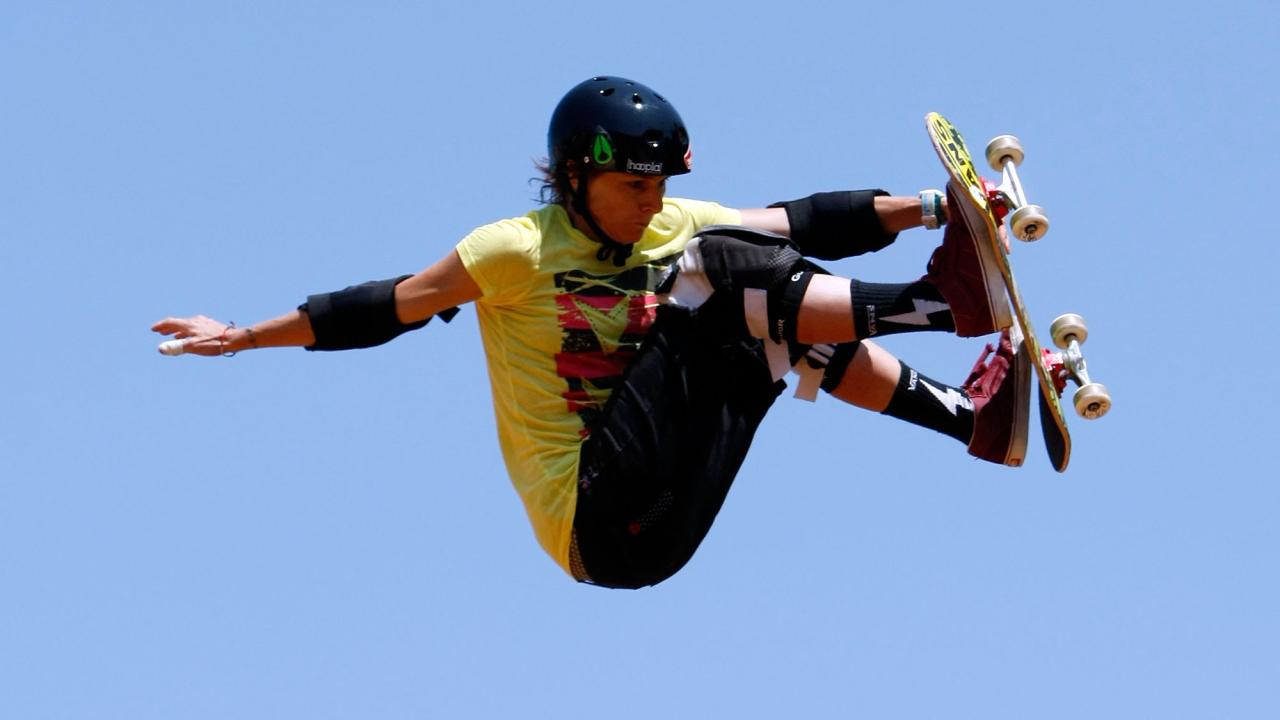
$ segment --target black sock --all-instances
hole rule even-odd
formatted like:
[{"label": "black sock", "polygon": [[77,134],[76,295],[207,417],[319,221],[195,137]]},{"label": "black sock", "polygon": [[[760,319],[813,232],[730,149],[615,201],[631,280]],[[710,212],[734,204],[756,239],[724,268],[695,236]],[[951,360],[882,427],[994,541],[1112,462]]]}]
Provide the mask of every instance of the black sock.
[{"label": "black sock", "polygon": [[907,284],[891,284],[869,283],[851,280],[850,290],[854,313],[855,332],[858,339],[908,332],[931,331],[955,332],[954,322],[949,306],[934,285],[923,280]]},{"label": "black sock", "polygon": [[901,370],[899,381],[888,407],[882,413],[953,437],[968,445],[973,433],[974,414],[972,404],[968,396],[963,390],[937,382],[917,372],[900,361]]}]

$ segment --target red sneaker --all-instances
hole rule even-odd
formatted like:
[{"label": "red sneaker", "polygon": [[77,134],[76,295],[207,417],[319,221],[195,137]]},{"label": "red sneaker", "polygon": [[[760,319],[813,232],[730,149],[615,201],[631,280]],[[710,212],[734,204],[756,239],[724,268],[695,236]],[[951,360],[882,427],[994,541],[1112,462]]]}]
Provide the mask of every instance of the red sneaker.
[{"label": "red sneaker", "polygon": [[974,337],[992,333],[1012,325],[1012,316],[997,258],[985,235],[987,231],[984,219],[966,202],[956,200],[952,187],[948,183],[947,192],[950,220],[945,227],[943,242],[934,252],[929,262],[925,279],[936,287],[950,306],[957,334],[962,337]]},{"label": "red sneaker", "polygon": [[[1030,407],[1030,382],[1032,371],[1026,358],[1024,345],[1014,348],[1009,332],[1006,328],[1001,334],[998,347],[988,344],[962,388],[967,392],[974,405],[974,432],[968,447],[969,454],[994,463],[1019,467],[1025,458]],[[993,352],[995,357],[986,362]]]}]

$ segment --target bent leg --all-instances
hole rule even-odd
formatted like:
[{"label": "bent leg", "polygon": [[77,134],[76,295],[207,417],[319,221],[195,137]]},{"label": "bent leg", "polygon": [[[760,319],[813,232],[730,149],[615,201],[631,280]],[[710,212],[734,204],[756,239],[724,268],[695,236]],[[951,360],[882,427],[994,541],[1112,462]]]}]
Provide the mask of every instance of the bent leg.
[{"label": "bent leg", "polygon": [[824,372],[823,389],[845,402],[948,435],[965,444],[970,454],[993,463],[1018,466],[1025,456],[1028,411],[1030,407],[1030,365],[1017,355],[1006,330],[997,345],[988,345],[963,384],[958,387],[939,382],[920,373],[869,341],[837,346]]},{"label": "bent leg", "polygon": [[956,330],[949,305],[935,286],[926,280],[898,284],[870,283],[828,275],[818,275],[813,278],[806,292],[799,311],[797,337],[799,342],[811,344],[862,340],[893,334],[930,331],[951,333]]},{"label": "bent leg", "polygon": [[[864,339],[870,336],[917,330],[956,332],[955,317],[932,278],[899,285],[878,285],[832,276],[800,256],[784,237],[738,228],[718,228],[690,242],[670,296],[679,304],[717,303],[723,316],[713,325],[730,336],[749,335],[764,341],[773,377],[780,378],[789,364],[801,375],[800,398],[813,399],[809,388],[820,387],[846,402],[944,433],[968,445],[971,453],[994,462],[1017,464],[1014,451],[1023,425],[1019,408],[1027,404],[1020,377],[1022,363],[1015,363],[1007,338],[1003,339],[996,360],[989,364],[985,360],[995,347],[989,348],[962,387],[949,386],[925,376]],[[937,259],[930,266],[931,277],[939,275]],[[998,438],[990,444],[981,439],[990,436]],[[989,444],[998,446],[996,450],[982,449]],[[701,293],[687,292],[697,286]]]},{"label": "bent leg", "polygon": [[[723,321],[729,334],[745,332],[756,338],[795,345],[834,344],[889,334],[924,331],[955,332],[949,306],[933,283],[924,280],[898,284],[867,283],[831,275],[801,256],[785,237],[739,228],[718,227],[689,242],[672,286],[665,295],[670,302],[696,308],[716,293],[737,298],[735,311]],[[794,348],[796,358],[804,351]]]},{"label": "bent leg", "polygon": [[974,407],[966,390],[938,382],[921,374],[872,342],[862,342],[840,377],[841,367],[828,366],[827,381],[823,386],[832,396],[856,406],[909,422],[950,436],[964,443],[969,443],[974,431]]},{"label": "bent leg", "polygon": [[581,567],[580,580],[614,588],[634,588],[655,584],[679,570],[690,558],[710,528],[751,445],[755,431],[783,387],[771,379],[759,345],[755,340],[717,341],[703,332],[696,314],[680,308],[662,307],[652,328],[580,451],[578,496],[574,521],[574,548]]}]

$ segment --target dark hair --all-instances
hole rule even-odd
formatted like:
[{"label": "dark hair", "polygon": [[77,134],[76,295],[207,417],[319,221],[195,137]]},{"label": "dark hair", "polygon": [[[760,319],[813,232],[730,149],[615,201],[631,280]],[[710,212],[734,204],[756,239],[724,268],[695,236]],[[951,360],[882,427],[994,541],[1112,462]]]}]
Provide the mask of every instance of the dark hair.
[{"label": "dark hair", "polygon": [[542,158],[534,161],[534,166],[537,176],[530,178],[529,183],[538,185],[536,201],[544,205],[551,204],[566,205],[572,193],[572,189],[568,184],[568,178],[566,174],[557,174],[548,158]]},{"label": "dark hair", "polygon": [[550,204],[563,204],[566,196],[558,182],[547,158],[534,159],[534,168],[537,173],[535,177],[529,178],[529,183],[537,186],[537,195],[535,199],[538,203],[545,205]]}]

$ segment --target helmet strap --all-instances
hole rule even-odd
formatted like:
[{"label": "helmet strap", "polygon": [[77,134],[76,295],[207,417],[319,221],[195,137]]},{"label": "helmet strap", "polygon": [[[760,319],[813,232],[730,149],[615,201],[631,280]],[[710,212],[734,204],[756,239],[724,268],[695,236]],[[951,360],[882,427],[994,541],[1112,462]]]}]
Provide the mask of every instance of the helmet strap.
[{"label": "helmet strap", "polygon": [[587,202],[587,181],[586,172],[581,172],[579,176],[576,188],[572,200],[572,206],[575,212],[583,218],[601,246],[597,253],[597,259],[601,261],[607,260],[612,256],[614,265],[622,268],[632,254],[633,246],[628,244],[619,243],[611,238],[599,225],[589,210]]}]

